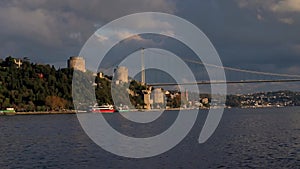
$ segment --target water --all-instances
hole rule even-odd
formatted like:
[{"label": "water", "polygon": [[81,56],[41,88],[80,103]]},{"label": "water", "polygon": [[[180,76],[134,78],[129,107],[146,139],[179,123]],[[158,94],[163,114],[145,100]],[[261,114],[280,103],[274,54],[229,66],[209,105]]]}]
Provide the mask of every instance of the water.
[{"label": "water", "polygon": [[[116,156],[103,150],[91,141],[81,128],[75,115],[52,115],[30,116],[4,116],[0,117],[0,168],[75,168],[99,168],[103,169],[116,168],[149,168],[153,169],[160,168],[273,168],[300,168],[300,108],[294,107],[289,108],[271,109],[230,109],[225,111],[223,118],[218,128],[212,137],[205,144],[198,144],[197,140],[208,111],[201,110],[195,125],[187,137],[177,146],[171,150],[161,155],[155,157],[143,159],[132,159]],[[149,136],[157,134],[166,129],[176,118],[176,112],[165,112],[161,118],[154,122],[147,125],[136,124],[125,121],[120,123],[123,119],[116,114],[105,115],[106,117],[115,128],[133,136]]]}]

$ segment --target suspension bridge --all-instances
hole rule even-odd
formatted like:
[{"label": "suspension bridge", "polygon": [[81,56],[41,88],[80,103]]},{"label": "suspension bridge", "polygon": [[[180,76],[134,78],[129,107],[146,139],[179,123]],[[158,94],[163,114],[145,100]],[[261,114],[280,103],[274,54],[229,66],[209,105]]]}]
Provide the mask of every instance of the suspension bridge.
[{"label": "suspension bridge", "polygon": [[[143,91],[144,103],[145,103],[144,108],[147,109],[151,109],[151,102],[150,95],[152,91],[152,87],[167,87],[178,86],[201,85],[231,84],[246,84],[263,83],[267,84],[271,83],[285,83],[300,82],[300,75],[279,73],[267,72],[230,67],[208,63],[205,63],[200,60],[195,60],[187,59],[188,57],[180,57],[180,59],[170,57],[170,53],[165,53],[153,48],[141,48],[136,51],[141,52],[141,55],[134,56],[136,62],[140,56],[141,66],[141,83],[146,85],[148,87]],[[224,71],[226,74],[226,78],[215,79],[203,80],[199,81],[194,79],[193,81],[185,79],[184,81],[178,81],[174,82],[175,78],[170,83],[168,79],[159,78],[162,76],[158,75],[157,82],[149,82],[154,80],[150,78],[152,77],[146,79],[146,69],[151,69],[151,65],[158,69],[157,64],[161,64],[168,68],[173,67],[175,71],[180,74],[174,74],[181,78],[182,72],[181,68],[185,69],[179,65],[174,66],[173,61],[174,63],[176,59],[181,64],[184,62],[187,67],[185,68],[191,68],[190,66],[194,67],[198,71],[192,71],[191,76],[195,76],[195,72],[204,73],[208,69],[213,70]],[[197,76],[197,79],[208,79],[207,75],[206,73],[206,77],[202,77]],[[236,73],[242,74],[243,80],[236,75]],[[246,74],[255,75],[255,78],[251,77],[244,75]],[[230,73],[227,72],[235,72],[230,79]],[[144,66],[146,61],[148,67]],[[144,57],[150,55],[154,57]],[[163,72],[165,70],[159,70]],[[165,73],[169,74],[169,72],[165,72]],[[185,75],[189,76],[188,74]]]},{"label": "suspension bridge", "polygon": [[[259,71],[243,69],[231,67],[221,66],[212,64],[204,63],[200,61],[192,60],[188,59],[184,59],[180,58],[185,62],[204,66],[218,69],[222,69],[228,71],[232,71],[236,72],[243,73],[267,76],[272,77],[279,77],[281,78],[273,79],[265,79],[243,80],[233,80],[219,81],[215,80],[203,81],[190,82],[178,83],[147,83],[148,86],[164,86],[185,85],[199,85],[220,84],[240,84],[261,83],[285,83],[296,82],[300,82],[300,75],[291,74],[277,73]],[[144,59],[145,61],[145,50],[143,47],[141,50],[142,53],[141,58],[142,65],[141,76],[142,83],[146,84],[145,79],[146,79],[145,70]],[[158,55],[162,56],[162,57],[167,55],[167,54],[159,52],[155,50],[151,49],[147,49],[147,52]]]}]

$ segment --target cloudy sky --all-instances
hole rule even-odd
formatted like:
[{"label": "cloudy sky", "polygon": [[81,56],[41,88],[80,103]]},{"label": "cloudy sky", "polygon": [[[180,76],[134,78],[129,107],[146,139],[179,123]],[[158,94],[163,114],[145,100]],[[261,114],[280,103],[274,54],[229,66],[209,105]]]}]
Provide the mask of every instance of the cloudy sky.
[{"label": "cloudy sky", "polygon": [[66,67],[66,61],[70,56],[78,55],[83,45],[93,33],[102,26],[109,22],[125,15],[132,14],[138,12],[162,12],[176,15],[185,19],[194,24],[206,34],[217,50],[219,54],[224,66],[260,71],[291,74],[300,74],[300,0],[294,0],[204,0],[200,1],[196,0],[125,0],[92,0],[88,1],[76,0],[2,0],[0,3],[0,20],[1,24],[0,29],[0,57],[3,58],[10,55],[17,57],[27,57],[34,62],[55,64],[58,67]]}]

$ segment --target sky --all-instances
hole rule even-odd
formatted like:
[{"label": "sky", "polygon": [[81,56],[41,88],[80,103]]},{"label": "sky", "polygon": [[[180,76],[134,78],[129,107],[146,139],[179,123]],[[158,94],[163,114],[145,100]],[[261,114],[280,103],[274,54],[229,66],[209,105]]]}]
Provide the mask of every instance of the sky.
[{"label": "sky", "polygon": [[92,34],[104,25],[123,16],[139,12],[161,12],[175,15],[183,18],[192,23],[205,33],[217,50],[224,66],[260,71],[269,72],[291,74],[300,74],[300,0],[228,0],[224,1],[218,0],[142,0],[92,0],[88,1],[76,0],[2,0],[0,3],[0,57],[3,58],[10,56],[21,58],[28,57],[31,61],[39,63],[53,64],[57,67],[66,67],[68,57],[78,55],[82,47]]}]

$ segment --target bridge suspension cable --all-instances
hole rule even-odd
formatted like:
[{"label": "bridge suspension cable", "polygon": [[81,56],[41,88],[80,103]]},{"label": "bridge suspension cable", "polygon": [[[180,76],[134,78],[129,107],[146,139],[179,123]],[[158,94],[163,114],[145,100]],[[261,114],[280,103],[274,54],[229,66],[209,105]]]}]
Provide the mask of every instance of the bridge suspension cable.
[{"label": "bridge suspension cable", "polygon": [[236,68],[220,66],[206,63],[201,62],[187,59],[182,59],[185,61],[192,63],[201,64],[207,66],[214,67],[227,70],[235,71],[239,72],[255,74],[264,75],[274,76],[287,77],[300,78],[300,75],[285,74],[277,73],[266,72],[250,70]]},{"label": "bridge suspension cable", "polygon": [[[281,77],[296,78],[300,78],[300,75],[285,74],[277,73],[266,72],[250,70],[236,68],[230,67],[221,66],[212,64],[204,63],[199,61],[187,59],[182,59],[182,60],[190,63],[201,64],[201,65],[213,67],[221,69],[229,70],[239,72],[255,74],[262,75],[274,76]],[[168,55],[154,50],[148,49],[146,49],[150,52],[161,55],[166,55],[164,56]]]},{"label": "bridge suspension cable", "polygon": [[183,85],[201,85],[218,84],[242,84],[259,83],[274,83],[291,82],[300,82],[300,79],[280,79],[278,80],[252,80],[234,81],[203,81],[197,82],[179,83],[151,83],[147,85],[152,86],[166,86]]}]

